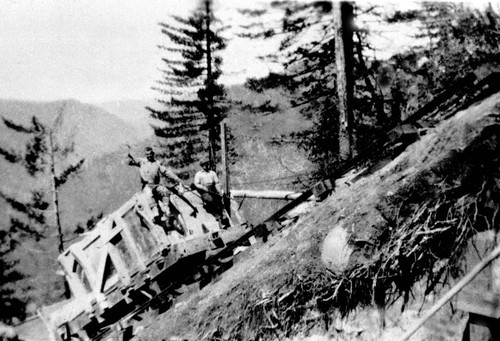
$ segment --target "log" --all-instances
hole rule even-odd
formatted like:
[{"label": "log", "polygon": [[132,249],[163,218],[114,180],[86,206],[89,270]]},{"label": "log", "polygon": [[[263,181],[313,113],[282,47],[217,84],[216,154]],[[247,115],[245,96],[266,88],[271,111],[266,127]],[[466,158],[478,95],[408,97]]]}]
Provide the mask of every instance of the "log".
[{"label": "log", "polygon": [[[288,200],[294,200],[301,196],[304,193],[299,193],[291,191],[280,191],[276,190],[276,191],[269,190],[265,191],[247,190],[236,190],[232,189],[231,192],[231,196],[235,198],[248,198],[265,199]],[[307,200],[311,201],[315,200],[315,196],[310,196]]]}]

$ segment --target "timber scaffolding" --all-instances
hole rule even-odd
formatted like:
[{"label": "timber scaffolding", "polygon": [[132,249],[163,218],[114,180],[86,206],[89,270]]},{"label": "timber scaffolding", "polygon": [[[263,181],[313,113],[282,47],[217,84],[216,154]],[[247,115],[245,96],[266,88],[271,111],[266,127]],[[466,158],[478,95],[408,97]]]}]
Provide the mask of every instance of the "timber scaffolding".
[{"label": "timber scaffolding", "polygon": [[[435,96],[435,98],[404,120],[386,129],[384,134],[373,142],[370,149],[346,162],[332,172],[328,178],[311,187],[277,211],[259,223],[255,225],[239,238],[229,243],[220,251],[212,255],[185,273],[185,278],[192,277],[197,273],[203,273],[208,268],[224,263],[233,256],[233,251],[238,247],[244,245],[248,246],[253,237],[260,237],[265,241],[275,228],[275,224],[288,212],[314,195],[317,200],[321,200],[334,190],[335,181],[354,169],[368,168],[366,172],[358,177],[368,173],[381,160],[394,158],[429,128],[433,127],[439,122],[452,116],[462,109],[495,93],[500,91],[500,73],[493,73],[483,79],[479,80],[472,74],[458,80],[447,89]],[[179,279],[166,287],[149,300],[132,311],[115,323],[115,328],[111,325],[106,326],[91,340],[101,340],[114,330],[119,330],[122,334],[122,340],[129,340],[133,338],[133,320],[140,320],[140,315],[151,306],[167,301],[176,296],[176,290],[185,280]]]}]

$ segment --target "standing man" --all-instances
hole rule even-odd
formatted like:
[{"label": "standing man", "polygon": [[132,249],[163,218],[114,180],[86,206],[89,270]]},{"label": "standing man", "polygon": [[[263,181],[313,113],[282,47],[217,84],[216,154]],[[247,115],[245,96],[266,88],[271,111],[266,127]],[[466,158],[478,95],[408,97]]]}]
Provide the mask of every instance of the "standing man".
[{"label": "standing man", "polygon": [[195,174],[194,181],[194,186],[196,187],[202,198],[206,211],[214,216],[221,226],[223,225],[223,215],[222,194],[222,190],[216,172],[210,169],[208,159],[203,159],[200,163],[201,169]]},{"label": "standing man", "polygon": [[[129,152],[128,157],[128,164],[132,166],[136,166],[140,168],[140,174],[143,191],[148,197],[149,204],[153,211],[155,223],[161,223],[161,215],[162,209],[160,205],[162,201],[165,207],[164,212],[167,224],[171,226],[174,218],[170,211],[170,196],[171,192],[168,187],[174,186],[182,183],[181,179],[169,169],[168,169],[155,159],[155,153],[151,147],[146,147],[145,152],[146,158],[134,158]],[[166,186],[160,184],[161,175],[167,179],[168,185]]]}]

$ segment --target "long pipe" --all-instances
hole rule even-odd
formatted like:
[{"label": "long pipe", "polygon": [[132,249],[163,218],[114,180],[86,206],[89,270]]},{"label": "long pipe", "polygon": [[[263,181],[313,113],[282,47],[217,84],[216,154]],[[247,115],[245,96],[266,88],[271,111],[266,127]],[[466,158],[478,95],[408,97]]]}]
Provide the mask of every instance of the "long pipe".
[{"label": "long pipe", "polygon": [[[291,191],[276,191],[268,190],[264,191],[250,190],[236,190],[232,189],[231,192],[231,196],[237,198],[248,198],[267,199],[290,200],[294,200],[301,196],[304,193],[299,193]],[[314,196],[312,196],[307,200],[315,200]]]},{"label": "long pipe", "polygon": [[443,306],[450,300],[462,289],[470,282],[487,266],[495,259],[500,256],[500,246],[497,246],[491,253],[480,262],[464,277],[449,290],[428,312],[413,328],[403,335],[400,341],[406,341],[431,317]]}]

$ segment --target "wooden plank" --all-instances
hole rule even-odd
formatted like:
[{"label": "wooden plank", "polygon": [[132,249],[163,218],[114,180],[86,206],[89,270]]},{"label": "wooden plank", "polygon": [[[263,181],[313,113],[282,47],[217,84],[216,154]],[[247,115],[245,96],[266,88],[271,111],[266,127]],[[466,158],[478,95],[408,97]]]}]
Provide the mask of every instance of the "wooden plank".
[{"label": "wooden plank", "polygon": [[[96,272],[93,267],[91,261],[86,253],[79,246],[78,244],[71,247],[71,251],[74,257],[79,264],[82,268],[83,273],[86,277],[91,287],[92,291],[99,290],[98,285],[98,280]],[[81,278],[77,277],[79,282],[81,282]],[[83,282],[82,285],[83,287]]]},{"label": "wooden plank", "polygon": [[[136,244],[129,227],[128,225],[122,217],[115,217],[115,221],[118,225],[123,226],[122,237],[125,242],[126,248],[132,252],[134,256],[134,260],[136,260],[135,265],[137,265],[137,270],[142,270],[146,269],[146,264],[141,252]],[[133,274],[130,275],[133,276]]]}]

